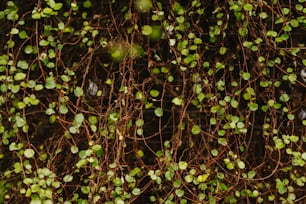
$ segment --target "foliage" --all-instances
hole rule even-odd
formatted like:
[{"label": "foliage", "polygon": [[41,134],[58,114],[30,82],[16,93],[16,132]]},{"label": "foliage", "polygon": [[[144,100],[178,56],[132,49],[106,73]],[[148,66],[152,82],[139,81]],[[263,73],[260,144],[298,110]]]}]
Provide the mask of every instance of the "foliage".
[{"label": "foliage", "polygon": [[239,0],[217,1],[156,1],[146,0],[124,1],[65,0],[17,1],[1,1],[0,18],[1,23],[0,42],[0,148],[0,203],[130,203],[240,203],[255,202],[296,203],[305,201],[306,124],[305,71],[306,57],[304,52],[305,48],[306,9],[304,0],[290,1],[255,1]]}]

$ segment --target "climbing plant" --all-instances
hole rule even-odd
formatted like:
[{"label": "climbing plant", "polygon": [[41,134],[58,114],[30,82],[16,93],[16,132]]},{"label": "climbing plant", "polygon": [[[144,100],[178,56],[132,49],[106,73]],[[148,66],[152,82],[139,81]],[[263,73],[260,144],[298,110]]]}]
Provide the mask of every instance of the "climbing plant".
[{"label": "climbing plant", "polygon": [[117,203],[260,203],[305,203],[306,121],[306,57],[305,53],[306,5],[304,0],[290,1],[250,1],[244,0],[214,1],[164,1],[142,0],[120,1],[69,0],[61,1],[49,0],[27,1],[1,1],[0,14],[1,29],[0,40],[0,203]]}]

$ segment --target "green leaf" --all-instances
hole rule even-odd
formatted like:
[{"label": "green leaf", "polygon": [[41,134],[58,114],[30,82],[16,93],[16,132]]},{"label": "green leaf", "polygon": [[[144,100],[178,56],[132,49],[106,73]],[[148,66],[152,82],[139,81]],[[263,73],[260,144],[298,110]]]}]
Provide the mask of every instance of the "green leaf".
[{"label": "green leaf", "polygon": [[63,30],[65,28],[65,24],[63,22],[59,22],[58,24],[58,28],[61,30]]},{"label": "green leaf", "polygon": [[167,74],[165,73],[169,73],[169,69],[166,67],[161,67],[161,72]]},{"label": "green leaf", "polygon": [[22,127],[26,125],[26,120],[23,118],[19,116],[16,116],[16,123],[17,127]]},{"label": "green leaf", "polygon": [[224,136],[226,132],[225,130],[218,130],[218,135],[220,136]]},{"label": "green leaf", "polygon": [[209,175],[208,173],[206,174],[202,174],[197,177],[197,180],[199,183],[203,183],[208,179]]},{"label": "green leaf", "polygon": [[216,118],[210,118],[210,124],[212,125],[216,125],[217,121]]},{"label": "green leaf", "polygon": [[186,170],[188,166],[188,163],[185,161],[180,161],[178,164],[179,169],[182,170]]},{"label": "green leaf", "polygon": [[292,28],[288,23],[283,29],[284,31],[289,32],[293,29]]},{"label": "green leaf", "polygon": [[81,150],[79,153],[79,157],[83,159],[87,157],[87,155],[86,150]]},{"label": "green leaf", "polygon": [[18,34],[20,39],[25,39],[29,37],[26,32],[27,31],[21,30],[23,31],[19,32],[19,34]]},{"label": "green leaf", "polygon": [[249,93],[251,95],[255,95],[255,92],[253,88],[251,87],[247,87],[246,89],[247,93]]},{"label": "green leaf", "polygon": [[23,102],[18,102],[17,104],[17,108],[20,109],[24,109],[26,106],[27,105]]},{"label": "green leaf", "polygon": [[232,162],[227,158],[224,159],[224,163],[225,163],[228,170],[233,170],[235,166],[234,166],[233,162]]},{"label": "green leaf", "polygon": [[219,52],[220,55],[225,55],[227,51],[227,48],[225,47],[220,47]]},{"label": "green leaf", "polygon": [[230,102],[231,98],[230,96],[225,96],[224,99],[224,101],[229,102]]},{"label": "green leaf", "polygon": [[176,21],[179,23],[184,23],[185,19],[184,16],[178,16],[177,18],[176,16]]},{"label": "green leaf", "polygon": [[271,86],[271,82],[269,81],[260,81],[260,86],[265,88],[269,86],[270,84]]},{"label": "green leaf", "polygon": [[217,149],[213,149],[212,148],[211,153],[214,157],[218,156],[219,153]]},{"label": "green leaf", "polygon": [[74,90],[74,95],[77,97],[81,97],[83,94],[83,89],[81,87],[77,86]]},{"label": "green leaf", "polygon": [[218,143],[222,145],[223,146],[227,146],[228,143],[227,142],[226,138],[221,137],[219,138],[218,139]]},{"label": "green leaf", "polygon": [[253,179],[255,177],[256,173],[256,172],[252,170],[253,171],[249,171],[248,174],[247,172],[248,178]]},{"label": "green leaf", "polygon": [[298,142],[299,141],[299,137],[294,135],[290,135],[292,136],[289,136],[290,141],[294,143]]},{"label": "green leaf", "polygon": [[233,108],[237,108],[239,104],[238,101],[237,101],[234,99],[233,98],[230,102],[230,103]]},{"label": "green leaf", "polygon": [[292,121],[293,120],[295,119],[295,115],[293,114],[289,114],[288,113],[287,118]]},{"label": "green leaf", "polygon": [[176,189],[175,192],[178,197],[180,197],[184,196],[184,190],[180,189]]},{"label": "green leaf", "polygon": [[18,93],[20,89],[20,85],[16,84],[12,86],[11,89],[12,93]]},{"label": "green leaf", "polygon": [[43,39],[39,41],[39,45],[43,47],[46,46],[50,45],[49,44],[49,41],[48,41],[44,39]]},{"label": "green leaf", "polygon": [[152,28],[150,25],[146,25],[142,26],[142,31],[141,29],[142,34],[147,36],[152,34],[153,29]]},{"label": "green leaf", "polygon": [[120,118],[120,114],[116,112],[113,112],[109,114],[109,120],[113,122],[119,121],[117,120]]},{"label": "green leaf", "polygon": [[178,106],[182,106],[184,102],[184,100],[180,97],[176,97],[172,99],[172,103]]},{"label": "green leaf", "polygon": [[62,103],[61,105],[60,103],[59,112],[62,114],[67,114],[69,110],[68,109],[66,106],[66,104]]},{"label": "green leaf", "polygon": [[118,47],[113,48],[111,52],[111,55],[112,59],[118,62],[119,62],[123,59],[125,55],[125,51],[122,47],[118,46]]},{"label": "green leaf", "polygon": [[92,132],[96,132],[97,130],[97,126],[95,125],[90,125],[90,127],[92,131]]},{"label": "green leaf", "polygon": [[136,181],[134,177],[128,174],[126,174],[125,177],[125,179],[128,183],[132,183]]},{"label": "green leaf", "polygon": [[62,81],[67,82],[69,82],[71,80],[70,76],[66,75],[61,75],[60,77]]},{"label": "green leaf", "polygon": [[84,194],[89,194],[90,190],[90,187],[88,186],[82,186],[81,188],[81,192]]},{"label": "green leaf", "polygon": [[76,114],[74,119],[75,123],[79,125],[83,123],[84,119],[84,115],[81,113],[77,113],[79,114]]},{"label": "green leaf", "polygon": [[39,13],[37,8],[35,8],[32,12],[32,19],[36,20],[41,18],[41,16],[40,11]]},{"label": "green leaf", "polygon": [[56,86],[56,84],[53,76],[49,76],[46,78],[45,87],[48,89],[54,89]]},{"label": "green leaf", "polygon": [[236,126],[237,126],[237,128],[241,129],[245,127],[245,124],[242,122],[238,122]]},{"label": "green leaf", "polygon": [[21,172],[23,168],[22,167],[21,163],[20,162],[16,162],[15,164],[14,162],[14,172],[17,173]]},{"label": "green leaf", "polygon": [[153,97],[157,97],[159,95],[159,91],[157,90],[153,90],[155,89],[151,90],[150,91],[150,95]]},{"label": "green leaf", "polygon": [[15,82],[16,81],[20,81],[25,79],[26,78],[26,74],[24,73],[16,73],[14,77]]},{"label": "green leaf", "polygon": [[135,2],[136,8],[138,11],[144,13],[149,12],[153,5],[152,6],[152,1],[150,0],[136,0]]},{"label": "green leaf", "polygon": [[24,156],[27,158],[32,158],[33,157],[35,153],[33,149],[26,149],[24,152]]},{"label": "green leaf", "polygon": [[278,177],[276,180],[276,187],[278,191],[281,195],[286,193],[287,191],[287,187],[288,179],[284,179],[282,182]]},{"label": "green leaf", "polygon": [[281,10],[283,15],[288,15],[290,11],[290,9],[285,7],[286,8],[282,8]]},{"label": "green leaf", "polygon": [[51,69],[55,67],[55,66],[54,62],[49,62],[45,65],[50,69]]},{"label": "green leaf", "polygon": [[290,25],[295,28],[299,26],[299,24],[298,20],[295,19],[291,19],[293,20],[290,20]]},{"label": "green leaf", "polygon": [[34,89],[36,90],[34,91],[38,91],[43,90],[44,86],[41,84],[37,84]]},{"label": "green leaf", "polygon": [[295,83],[297,79],[297,75],[295,73],[291,73],[292,74],[289,74],[288,79],[292,84],[296,84]]},{"label": "green leaf", "polygon": [[24,51],[26,54],[30,54],[33,53],[33,47],[31,45],[27,45],[24,50]]},{"label": "green leaf", "polygon": [[200,38],[195,38],[194,40],[194,44],[198,45],[196,44],[202,44],[202,39]]},{"label": "green leaf", "polygon": [[74,145],[70,147],[71,152],[74,154],[78,153],[79,151],[78,147]]},{"label": "green leaf", "polygon": [[87,1],[83,2],[83,7],[86,8],[90,8],[92,5],[90,0],[85,0]]},{"label": "green leaf", "polygon": [[247,81],[250,79],[251,75],[249,72],[243,72],[242,74],[242,78]]},{"label": "green leaf", "polygon": [[44,8],[42,12],[44,12],[42,13],[48,16],[52,15],[53,13],[53,9],[48,7],[47,7],[45,8]]},{"label": "green leaf", "polygon": [[73,176],[71,175],[66,175],[63,177],[63,181],[67,183],[72,181],[73,180]]},{"label": "green leaf", "polygon": [[46,109],[45,113],[48,115],[51,115],[55,113],[54,109],[53,108],[50,108]]},{"label": "green leaf", "polygon": [[177,181],[176,179],[173,183],[173,185],[175,188],[179,188],[182,184],[182,181],[177,179]]},{"label": "green leaf", "polygon": [[220,62],[216,62],[216,67],[219,71],[219,69],[224,69],[225,67],[225,65],[224,64]]},{"label": "green leaf", "polygon": [[77,162],[76,167],[79,168],[86,165],[88,162],[88,160],[86,159],[81,159]]},{"label": "green leaf", "polygon": [[144,97],[142,92],[138,91],[137,91],[135,95],[135,99],[140,100],[142,100]]},{"label": "green leaf", "polygon": [[248,103],[248,107],[249,107],[251,111],[256,111],[258,108],[258,104],[256,103]]},{"label": "green leaf", "polygon": [[60,10],[62,8],[63,4],[64,3],[54,3],[56,4],[52,5],[52,8],[57,11],[58,10]]},{"label": "green leaf", "polygon": [[10,32],[11,35],[14,35],[19,33],[19,30],[16,28],[12,28]]},{"label": "green leaf", "polygon": [[[8,61],[9,57],[8,59],[8,55],[0,55],[0,65],[7,65]],[[306,60],[305,63],[306,65]]]},{"label": "green leaf", "polygon": [[237,159],[237,164],[238,168],[243,169],[245,168],[245,163],[239,159]]},{"label": "green leaf", "polygon": [[11,40],[8,40],[7,43],[8,48],[13,48],[15,45],[15,41]]},{"label": "green leaf", "polygon": [[24,146],[23,143],[19,143],[17,144],[14,142],[12,142],[9,146],[9,151],[14,151],[19,150]]},{"label": "green leaf", "polygon": [[296,4],[295,6],[296,10],[301,11],[305,8],[304,7],[302,4]]},{"label": "green leaf", "polygon": [[89,124],[94,125],[96,125],[98,123],[98,119],[97,116],[89,116],[88,119]]},{"label": "green leaf", "polygon": [[144,156],[144,152],[140,149],[136,151],[136,153],[137,157],[142,158]]},{"label": "green leaf", "polygon": [[277,33],[278,32],[274,31],[269,30],[266,35],[269,37],[277,37]]},{"label": "green leaf", "polygon": [[201,129],[199,125],[194,125],[191,130],[191,133],[195,135],[200,134],[201,130]]},{"label": "green leaf", "polygon": [[305,160],[306,162],[306,152],[303,152],[301,156],[303,160]]},{"label": "green leaf", "polygon": [[159,107],[155,109],[154,112],[157,117],[162,117],[163,116],[163,112],[162,108],[159,108]]},{"label": "green leaf", "polygon": [[285,147],[285,145],[282,139],[279,138],[275,136],[274,138],[273,136],[273,140],[275,144],[275,146],[277,149],[281,149]]},{"label": "green leaf", "polygon": [[25,61],[18,61],[17,63],[17,67],[21,68],[22,69],[28,69],[29,66],[27,62]]},{"label": "green leaf", "polygon": [[187,183],[191,183],[194,179],[193,175],[189,174],[185,176],[184,179]]},{"label": "green leaf", "polygon": [[243,46],[247,48],[251,48],[253,44],[253,42],[248,41],[244,41],[243,44]]},{"label": "green leaf", "polygon": [[137,127],[141,127],[144,123],[144,120],[142,119],[137,119],[135,124],[136,124]]},{"label": "green leaf", "polygon": [[135,195],[140,195],[141,194],[141,190],[139,188],[135,188],[132,190],[132,194]]},{"label": "green leaf", "polygon": [[249,3],[245,3],[247,4],[244,4],[243,9],[246,11],[252,11],[253,9],[253,5]]}]

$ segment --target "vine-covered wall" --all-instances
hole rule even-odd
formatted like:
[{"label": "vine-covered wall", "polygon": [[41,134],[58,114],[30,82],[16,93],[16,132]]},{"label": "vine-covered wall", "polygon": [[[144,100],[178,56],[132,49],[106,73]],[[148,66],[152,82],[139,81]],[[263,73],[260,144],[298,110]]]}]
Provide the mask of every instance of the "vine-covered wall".
[{"label": "vine-covered wall", "polygon": [[174,0],[169,1],[139,0],[122,1],[116,0],[67,0],[63,1],[53,0],[0,1],[0,136],[0,203],[113,203],[117,204],[134,203],[306,203],[305,177],[306,107],[306,57],[305,52],[306,0],[276,0],[268,1],[230,0],[226,1]]}]

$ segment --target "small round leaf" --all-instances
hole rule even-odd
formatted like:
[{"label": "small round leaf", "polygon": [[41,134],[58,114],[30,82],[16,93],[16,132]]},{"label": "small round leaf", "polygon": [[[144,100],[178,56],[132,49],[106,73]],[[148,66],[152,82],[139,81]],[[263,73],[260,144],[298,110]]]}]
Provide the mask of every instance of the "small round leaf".
[{"label": "small round leaf", "polygon": [[194,125],[191,130],[191,133],[195,135],[200,134],[201,130],[201,129],[199,125]]},{"label": "small round leaf", "polygon": [[63,181],[67,183],[72,181],[73,180],[73,176],[71,175],[65,175],[63,179]]},{"label": "small round leaf", "polygon": [[141,194],[141,190],[139,188],[135,188],[132,190],[132,194],[135,195],[140,195]]},{"label": "small round leaf", "polygon": [[188,163],[185,161],[180,161],[178,164],[180,170],[186,170],[188,166]]},{"label": "small round leaf", "polygon": [[156,108],[154,111],[154,112],[157,117],[162,117],[163,116],[163,112],[162,108]]},{"label": "small round leaf", "polygon": [[146,25],[142,26],[142,31],[141,29],[142,34],[147,36],[152,34],[153,29],[152,28],[150,25]]},{"label": "small round leaf", "polygon": [[33,149],[26,149],[24,152],[24,156],[27,158],[32,158],[35,154],[35,153]]},{"label": "small round leaf", "polygon": [[73,91],[75,96],[78,97],[82,96],[83,94],[83,89],[81,87],[77,86],[74,90],[75,91]]}]

